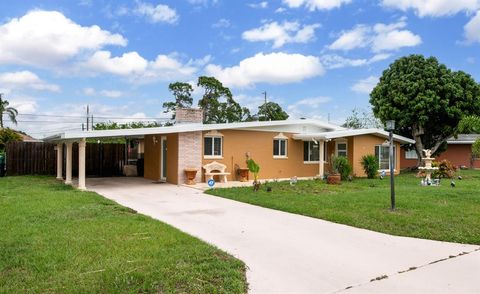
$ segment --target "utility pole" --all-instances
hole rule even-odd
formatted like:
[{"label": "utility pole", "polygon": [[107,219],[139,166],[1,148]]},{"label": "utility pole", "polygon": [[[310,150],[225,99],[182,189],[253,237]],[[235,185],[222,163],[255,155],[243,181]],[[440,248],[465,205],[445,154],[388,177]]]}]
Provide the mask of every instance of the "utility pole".
[{"label": "utility pole", "polygon": [[[262,92],[263,95],[264,93],[264,100],[265,116],[265,122],[267,119],[267,113],[269,113],[271,115],[271,113],[270,113],[268,108],[267,93],[266,91]],[[270,118],[269,120],[271,121],[271,116]]]},{"label": "utility pole", "polygon": [[91,130],[94,130],[94,126],[93,113],[91,116]]}]

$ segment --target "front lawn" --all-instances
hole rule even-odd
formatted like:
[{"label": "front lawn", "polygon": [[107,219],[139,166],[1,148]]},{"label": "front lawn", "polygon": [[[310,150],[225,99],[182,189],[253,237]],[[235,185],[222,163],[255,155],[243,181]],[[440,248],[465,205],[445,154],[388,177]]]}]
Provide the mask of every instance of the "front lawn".
[{"label": "front lawn", "polygon": [[0,179],[0,293],[246,293],[245,264],[220,250],[165,224],[135,212],[91,192],[81,192],[47,177],[9,177]]},{"label": "front lawn", "polygon": [[473,244],[480,244],[480,171],[464,170],[456,174],[462,176],[463,180],[455,179],[456,187],[452,188],[448,179],[443,179],[440,187],[421,187],[419,178],[410,173],[399,175],[396,179],[397,211],[390,212],[390,193],[389,178],[382,179],[355,179],[351,182],[344,182],[338,186],[328,185],[319,180],[300,181],[294,186],[290,186],[289,182],[269,183],[273,191],[267,192],[264,184],[259,192],[253,192],[251,187],[209,190],[207,193],[218,196],[265,207],[313,217],[353,226],[395,235]]}]

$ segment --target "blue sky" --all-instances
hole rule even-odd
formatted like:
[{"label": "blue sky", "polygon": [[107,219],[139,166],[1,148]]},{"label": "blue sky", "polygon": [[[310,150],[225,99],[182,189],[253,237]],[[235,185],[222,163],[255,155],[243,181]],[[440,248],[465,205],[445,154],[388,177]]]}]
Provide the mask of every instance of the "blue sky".
[{"label": "blue sky", "polygon": [[[79,128],[87,103],[97,122],[116,117],[131,120],[165,117],[161,103],[172,99],[167,86],[172,81],[195,82],[199,75],[212,75],[231,88],[237,101],[253,110],[263,101],[262,92],[267,91],[269,100],[279,103],[294,118],[305,117],[325,119],[330,116],[332,122],[341,123],[354,107],[369,109],[368,94],[385,68],[397,58],[414,53],[435,56],[452,69],[466,71],[480,82],[480,0],[312,0],[234,1],[219,0],[135,1],[81,0],[74,1],[3,1],[0,5],[0,91],[20,112],[18,128],[40,137],[62,130]],[[197,100],[202,91],[196,90]]]}]

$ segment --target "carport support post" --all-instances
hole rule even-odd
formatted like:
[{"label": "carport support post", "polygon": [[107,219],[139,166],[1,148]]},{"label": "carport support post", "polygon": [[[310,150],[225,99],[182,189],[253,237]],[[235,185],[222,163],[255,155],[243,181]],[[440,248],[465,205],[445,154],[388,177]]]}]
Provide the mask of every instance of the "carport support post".
[{"label": "carport support post", "polygon": [[69,184],[68,185],[72,184],[72,147],[73,143],[71,142],[67,142],[66,145],[66,175],[65,184]]},{"label": "carport support post", "polygon": [[86,140],[87,139],[83,138],[79,141],[79,156],[78,161],[79,159],[78,168],[79,166],[78,173],[78,189],[82,190],[86,190],[85,179],[85,173],[86,162],[85,164],[86,156]]},{"label": "carport support post", "polygon": [[57,175],[56,179],[59,180],[63,180],[63,143],[59,143],[56,145],[57,155]]},{"label": "carport support post", "polygon": [[319,140],[319,176],[322,180],[324,176],[324,160],[325,162],[324,153],[324,140]]}]

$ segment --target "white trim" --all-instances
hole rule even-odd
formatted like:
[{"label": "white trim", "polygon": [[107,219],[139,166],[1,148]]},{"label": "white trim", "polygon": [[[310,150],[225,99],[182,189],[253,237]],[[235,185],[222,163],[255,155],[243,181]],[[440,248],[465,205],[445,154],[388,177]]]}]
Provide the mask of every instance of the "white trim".
[{"label": "white trim", "polygon": [[[208,136],[203,136],[202,149],[203,149],[202,152],[204,158],[207,159],[223,159],[223,142],[224,138],[222,134],[222,136],[217,135],[213,136],[214,135],[210,135]],[[212,139],[212,155],[206,155],[205,152],[205,139]],[[214,155],[215,147],[215,139],[218,138],[220,139],[220,155]]]},{"label": "white trim", "polygon": [[335,154],[338,158],[339,155],[338,154],[339,149],[338,151],[338,145],[341,144],[345,144],[345,153],[346,153],[344,157],[348,157],[348,141],[345,139],[338,139],[340,140],[335,140]]},{"label": "white trim", "polygon": [[289,138],[282,133],[284,132],[280,132],[277,136],[274,137],[274,139],[279,139],[288,140]]},{"label": "white trim", "polygon": [[273,156],[273,159],[288,159],[288,156]]},{"label": "white trim", "polygon": [[[288,159],[288,139],[282,138],[273,138],[273,144],[275,144],[275,141],[285,141],[285,154],[283,155],[281,155],[281,143],[279,143],[278,150],[279,150],[279,154],[277,155],[273,154],[273,158],[276,159]],[[273,153],[274,149],[272,152]]]},{"label": "white trim", "polygon": [[[359,129],[353,130],[349,129],[345,130],[338,130],[316,133],[294,134],[292,139],[307,141],[305,140],[310,140],[313,138],[320,140],[321,139],[328,141],[337,138],[355,136],[362,135],[366,135],[368,134],[378,136],[378,137],[389,138],[389,133],[385,131],[380,129],[376,129],[372,128],[373,129]],[[401,136],[393,134],[394,140],[401,143],[405,143],[414,144],[415,142],[414,140]]]},{"label": "white trim", "polygon": [[304,161],[303,163],[308,165],[309,164],[318,164],[321,162],[319,161]]},{"label": "white trim", "polygon": [[203,158],[206,159],[222,159],[225,157],[221,156],[217,156],[213,155],[214,156],[210,155],[204,155]]},{"label": "white trim", "polygon": [[[166,172],[164,169],[164,160],[166,163],[166,160],[168,159],[164,158],[163,153],[164,147],[166,147],[167,141],[167,137],[165,136],[161,136],[160,139],[160,175],[159,180],[162,181],[166,181]],[[168,153],[168,150],[167,151]]]}]

